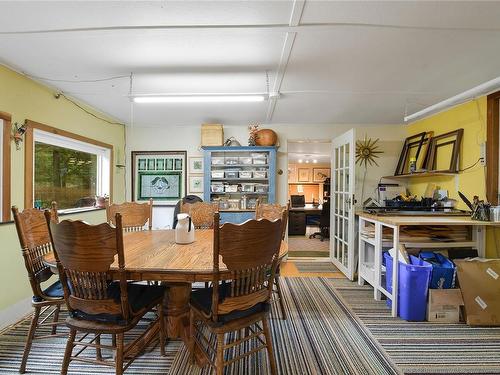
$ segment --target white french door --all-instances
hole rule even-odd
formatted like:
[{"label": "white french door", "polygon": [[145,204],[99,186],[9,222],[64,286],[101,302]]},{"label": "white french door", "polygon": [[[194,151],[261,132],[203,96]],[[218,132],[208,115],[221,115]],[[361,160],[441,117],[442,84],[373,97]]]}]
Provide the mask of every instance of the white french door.
[{"label": "white french door", "polygon": [[351,280],[354,280],[355,262],[355,243],[354,239],[355,229],[355,145],[355,128],[336,138],[332,142],[331,186],[330,227],[330,257],[335,266]]}]

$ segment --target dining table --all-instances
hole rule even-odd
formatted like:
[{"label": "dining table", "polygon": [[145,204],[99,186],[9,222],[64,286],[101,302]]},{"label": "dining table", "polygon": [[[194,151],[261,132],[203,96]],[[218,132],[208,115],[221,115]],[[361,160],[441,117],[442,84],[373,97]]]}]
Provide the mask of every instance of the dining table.
[{"label": "dining table", "polygon": [[[160,281],[168,286],[163,305],[165,314],[167,335],[168,339],[182,339],[189,348],[189,301],[193,283],[200,282],[209,282],[213,280],[213,229],[197,229],[195,233],[195,241],[189,244],[176,244],[175,239],[175,230],[149,230],[123,233],[123,242],[125,266],[128,279],[132,281]],[[57,267],[54,253],[49,253],[43,258],[46,264],[56,271]],[[231,278],[221,258],[219,262],[220,280]],[[287,255],[288,247],[286,242],[282,241],[279,253],[279,261]],[[118,261],[116,255],[115,260],[110,269],[111,276],[118,269]],[[194,355],[200,365],[205,362],[203,355]]]}]

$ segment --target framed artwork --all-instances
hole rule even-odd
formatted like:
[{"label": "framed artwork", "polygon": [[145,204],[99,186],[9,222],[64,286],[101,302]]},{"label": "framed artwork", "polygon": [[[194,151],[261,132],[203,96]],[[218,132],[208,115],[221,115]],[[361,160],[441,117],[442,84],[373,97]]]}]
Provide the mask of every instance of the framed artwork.
[{"label": "framed artwork", "polygon": [[132,151],[132,200],[139,202],[147,202],[151,197],[156,204],[165,205],[175,205],[182,197],[186,195],[187,176],[186,165],[187,155],[186,151]]},{"label": "framed artwork", "polygon": [[204,188],[203,180],[203,176],[189,176],[189,192],[192,193],[203,193],[203,186]]},{"label": "framed artwork", "polygon": [[313,168],[313,182],[324,182],[326,178],[330,177],[331,171],[329,168]]},{"label": "framed artwork", "polygon": [[189,174],[203,174],[204,170],[203,157],[190,157],[189,160]]},{"label": "framed artwork", "polygon": [[310,169],[308,168],[298,168],[298,182],[309,182],[310,180]]}]

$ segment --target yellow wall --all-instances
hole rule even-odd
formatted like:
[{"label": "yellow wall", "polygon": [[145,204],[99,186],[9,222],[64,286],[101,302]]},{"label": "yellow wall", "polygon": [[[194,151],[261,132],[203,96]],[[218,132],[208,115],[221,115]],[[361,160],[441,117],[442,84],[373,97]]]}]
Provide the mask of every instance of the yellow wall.
[{"label": "yellow wall", "polygon": [[[57,100],[53,96],[53,91],[5,67],[0,65],[0,111],[12,114],[12,122],[22,123],[26,118],[114,145],[115,161],[118,153],[123,159],[125,132],[123,126],[110,124],[92,117],[62,98]],[[17,236],[14,225],[9,223],[0,225],[0,237],[2,257],[0,264],[0,284],[2,288],[0,295],[0,310],[18,301],[30,296],[30,289],[20,252]],[[11,199],[12,204],[22,208],[24,200],[24,149],[18,150],[12,145],[11,157],[12,177],[11,187],[12,195]],[[119,202],[125,200],[124,171],[120,169],[114,168],[113,200]],[[92,223],[97,223],[105,220],[105,215],[103,211],[99,211],[68,216],[68,218],[81,218]]]},{"label": "yellow wall", "polygon": [[[465,129],[460,156],[459,168],[463,169],[474,164],[480,158],[480,144],[486,141],[486,122],[487,104],[486,97],[481,97],[432,116],[416,122],[408,126],[408,135],[413,135],[425,131],[434,131],[434,136],[461,128]],[[479,165],[453,176],[412,178],[407,185],[410,193],[419,196],[423,195],[428,183],[434,183],[441,188],[448,190],[450,197],[458,200],[458,209],[468,209],[459,197],[457,192],[461,191],[471,200],[474,195],[478,195],[482,199],[486,199],[486,168]],[[491,231],[487,231],[487,240],[486,253],[488,257],[500,258],[497,248],[497,242],[495,236],[500,239],[500,231],[495,234]]]}]

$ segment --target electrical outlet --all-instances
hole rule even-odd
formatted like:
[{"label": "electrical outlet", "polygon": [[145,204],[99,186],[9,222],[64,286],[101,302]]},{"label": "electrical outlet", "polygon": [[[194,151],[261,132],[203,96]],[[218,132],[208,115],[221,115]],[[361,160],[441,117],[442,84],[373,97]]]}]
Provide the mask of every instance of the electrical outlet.
[{"label": "electrical outlet", "polygon": [[479,163],[481,166],[485,166],[486,164],[486,143],[484,142],[483,141],[480,145],[480,159]]}]

